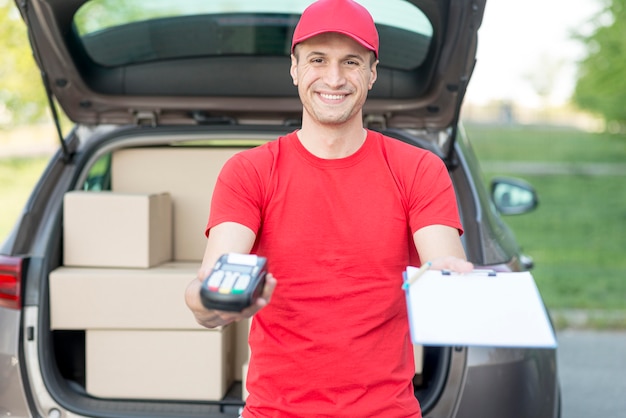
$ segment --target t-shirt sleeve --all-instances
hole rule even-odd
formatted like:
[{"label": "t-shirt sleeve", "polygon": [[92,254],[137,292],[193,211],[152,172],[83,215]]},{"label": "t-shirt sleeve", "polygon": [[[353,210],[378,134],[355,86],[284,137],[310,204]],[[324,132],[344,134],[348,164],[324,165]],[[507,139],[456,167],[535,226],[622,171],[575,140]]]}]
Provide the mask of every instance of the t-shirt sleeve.
[{"label": "t-shirt sleeve", "polygon": [[455,192],[447,168],[441,159],[433,153],[425,152],[419,164],[413,180],[409,196],[409,215],[411,231],[413,233],[426,226],[433,225],[445,225],[458,229],[460,235],[464,232],[460,220]]},{"label": "t-shirt sleeve", "polygon": [[227,161],[217,178],[211,201],[209,217],[205,233],[207,237],[211,228],[223,222],[236,222],[249,228],[256,233],[259,229],[261,222],[261,215],[263,194],[263,184],[259,170],[247,156],[245,151],[235,155]]}]

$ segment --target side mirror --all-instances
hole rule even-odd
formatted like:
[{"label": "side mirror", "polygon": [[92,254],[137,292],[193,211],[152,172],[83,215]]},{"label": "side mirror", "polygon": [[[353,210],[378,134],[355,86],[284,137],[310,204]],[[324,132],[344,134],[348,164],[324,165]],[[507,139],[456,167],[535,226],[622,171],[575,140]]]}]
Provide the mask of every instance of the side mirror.
[{"label": "side mirror", "polygon": [[491,197],[494,204],[499,213],[503,215],[516,215],[528,213],[536,208],[539,202],[537,194],[532,185],[520,179],[504,178],[494,178],[491,182]]}]

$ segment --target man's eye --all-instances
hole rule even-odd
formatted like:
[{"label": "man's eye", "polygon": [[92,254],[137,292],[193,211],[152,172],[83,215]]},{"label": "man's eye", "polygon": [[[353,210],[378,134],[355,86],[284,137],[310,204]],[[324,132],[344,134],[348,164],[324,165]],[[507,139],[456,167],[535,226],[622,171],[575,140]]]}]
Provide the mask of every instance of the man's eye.
[{"label": "man's eye", "polygon": [[313,63],[322,63],[323,61],[323,59],[321,58],[314,58],[310,61]]}]

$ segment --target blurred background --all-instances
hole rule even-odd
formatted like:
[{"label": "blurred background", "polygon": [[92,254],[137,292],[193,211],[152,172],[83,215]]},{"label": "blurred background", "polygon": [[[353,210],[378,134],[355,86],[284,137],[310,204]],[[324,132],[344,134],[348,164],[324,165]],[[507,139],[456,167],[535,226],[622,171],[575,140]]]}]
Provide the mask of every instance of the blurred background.
[{"label": "blurred background", "polygon": [[[626,191],[624,185],[626,172],[626,0],[534,0],[518,1],[488,0],[479,39],[476,67],[465,98],[462,120],[482,164],[486,184],[495,176],[519,177],[534,185],[540,196],[540,205],[536,211],[526,215],[505,217],[525,251],[535,262],[534,277],[557,326],[602,329],[626,329]],[[24,26],[11,0],[0,0],[0,196],[0,241],[8,234],[58,142],[41,82],[41,76],[32,59]],[[62,119],[64,134],[71,129],[71,121]]]}]

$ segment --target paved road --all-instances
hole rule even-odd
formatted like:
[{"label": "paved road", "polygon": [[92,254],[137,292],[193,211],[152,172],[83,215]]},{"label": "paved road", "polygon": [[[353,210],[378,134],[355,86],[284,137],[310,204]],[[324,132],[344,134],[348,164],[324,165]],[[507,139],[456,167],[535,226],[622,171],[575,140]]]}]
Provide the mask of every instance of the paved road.
[{"label": "paved road", "polygon": [[562,410],[562,418],[626,418],[626,331],[612,332],[578,331],[566,330],[558,333],[559,350],[558,355],[558,364],[563,399]]}]

